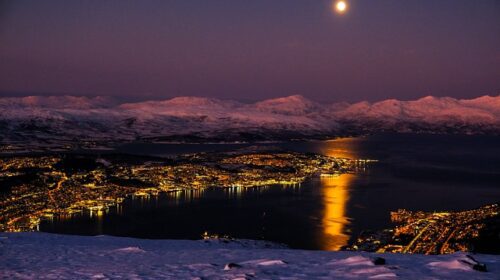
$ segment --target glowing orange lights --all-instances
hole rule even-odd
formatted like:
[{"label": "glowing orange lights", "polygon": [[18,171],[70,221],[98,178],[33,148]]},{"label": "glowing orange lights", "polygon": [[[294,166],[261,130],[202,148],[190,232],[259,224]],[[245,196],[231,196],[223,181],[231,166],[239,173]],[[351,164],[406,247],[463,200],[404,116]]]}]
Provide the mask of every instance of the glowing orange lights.
[{"label": "glowing orange lights", "polygon": [[[323,250],[330,250],[334,251],[339,250],[344,246],[348,244],[350,237],[346,232],[346,226],[350,223],[346,211],[351,185],[356,175],[352,174],[341,174],[330,176],[321,176],[321,184],[324,200],[324,210],[322,219],[324,240],[322,242]],[[324,153],[329,156],[333,157],[350,158],[356,158],[358,153],[358,143],[357,139],[351,138],[341,138],[335,140],[329,141]]]},{"label": "glowing orange lights", "polygon": [[345,226],[349,224],[349,221],[346,215],[346,208],[349,197],[349,188],[354,176],[353,174],[344,174],[336,176],[321,177],[321,183],[323,190],[324,201],[325,207],[322,221],[324,229],[323,231],[325,238],[323,242],[323,250],[339,250],[348,243],[350,236],[346,234]]}]

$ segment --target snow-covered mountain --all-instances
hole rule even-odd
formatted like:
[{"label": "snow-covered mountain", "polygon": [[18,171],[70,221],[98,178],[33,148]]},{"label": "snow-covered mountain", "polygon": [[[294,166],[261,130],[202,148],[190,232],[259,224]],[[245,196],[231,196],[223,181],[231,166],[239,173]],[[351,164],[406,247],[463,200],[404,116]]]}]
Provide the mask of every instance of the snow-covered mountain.
[{"label": "snow-covered mountain", "polygon": [[314,102],[299,95],[295,95],[248,104],[229,100],[195,97],[177,97],[169,100],[119,104],[107,97],[96,97],[52,96],[48,97],[36,96],[17,98],[0,98],[0,141],[4,144],[31,141],[50,141],[57,140],[72,142],[151,140],[217,141],[268,140],[315,137],[325,137],[383,132],[392,132],[465,133],[469,134],[482,133],[498,134],[500,130],[500,97],[485,96],[469,100],[462,100],[446,97],[441,98],[429,96],[413,101],[403,101],[390,99],[378,102],[340,103],[327,104]]}]

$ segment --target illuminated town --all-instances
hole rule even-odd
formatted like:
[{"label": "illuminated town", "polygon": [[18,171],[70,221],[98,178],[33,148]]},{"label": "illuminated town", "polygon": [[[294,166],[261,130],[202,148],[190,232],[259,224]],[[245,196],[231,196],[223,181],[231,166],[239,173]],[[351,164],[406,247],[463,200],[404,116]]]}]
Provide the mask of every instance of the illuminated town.
[{"label": "illuminated town", "polygon": [[493,204],[472,210],[456,212],[414,212],[402,209],[391,213],[391,221],[399,225],[393,229],[376,232],[368,232],[362,233],[353,246],[348,249],[366,251],[400,253],[439,254],[446,254],[461,251],[474,251],[477,244],[482,241],[486,244],[491,247],[491,242],[487,241],[489,235],[493,240],[498,233],[500,223],[499,208],[499,204]]},{"label": "illuminated town", "polygon": [[247,152],[205,153],[182,155],[172,159],[144,157],[112,154],[99,156],[87,154],[83,155],[73,154],[46,156],[25,156],[5,157],[0,160],[0,182],[3,187],[0,205],[0,231],[32,231],[37,229],[41,219],[50,219],[56,216],[67,216],[89,210],[91,214],[102,215],[104,211],[119,204],[127,197],[148,196],[180,191],[188,189],[197,190],[209,187],[234,188],[244,188],[275,185],[298,185],[311,176],[319,175],[328,177],[352,172],[359,168],[363,168],[367,161],[337,158],[313,154],[304,154],[292,152]]}]

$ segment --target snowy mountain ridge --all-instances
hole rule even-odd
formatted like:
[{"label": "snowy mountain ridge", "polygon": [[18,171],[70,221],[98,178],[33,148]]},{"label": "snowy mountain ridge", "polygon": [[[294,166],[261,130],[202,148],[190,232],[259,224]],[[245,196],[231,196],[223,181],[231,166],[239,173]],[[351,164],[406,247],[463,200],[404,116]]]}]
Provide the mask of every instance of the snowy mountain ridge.
[{"label": "snowy mountain ridge", "polygon": [[41,139],[49,141],[53,139],[71,140],[76,139],[90,141],[125,141],[150,139],[157,140],[180,140],[191,137],[221,141],[231,141],[293,139],[304,137],[330,137],[340,135],[355,135],[382,132],[491,134],[500,134],[500,96],[483,96],[470,100],[429,96],[411,101],[404,101],[389,99],[377,102],[339,103],[329,104],[314,102],[298,94],[286,97],[271,99],[249,104],[228,100],[198,97],[180,97],[159,101],[149,101],[119,104],[111,98],[103,97],[49,96],[34,96],[14,98],[0,98],[0,142],[5,143]]}]

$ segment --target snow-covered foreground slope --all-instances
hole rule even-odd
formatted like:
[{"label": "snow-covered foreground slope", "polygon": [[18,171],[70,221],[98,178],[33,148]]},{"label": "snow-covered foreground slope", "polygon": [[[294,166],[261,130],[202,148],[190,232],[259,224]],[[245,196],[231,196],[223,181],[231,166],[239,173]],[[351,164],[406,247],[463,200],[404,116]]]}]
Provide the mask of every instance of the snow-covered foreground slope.
[{"label": "snow-covered foreground slope", "polygon": [[[386,254],[374,254],[354,252],[341,252],[309,251],[274,248],[267,243],[254,241],[231,241],[227,243],[220,240],[194,241],[164,240],[145,240],[104,236],[90,237],[57,235],[42,233],[1,233],[0,238],[0,279],[30,279],[34,278],[59,279],[497,279],[500,274],[500,256],[484,255],[473,255],[476,260],[486,265],[488,272],[477,271],[462,261],[472,261],[463,253],[435,256]],[[385,259],[385,264],[375,265],[373,260],[378,257]]]},{"label": "snow-covered foreground slope", "polygon": [[495,97],[485,96],[469,100],[459,100],[452,98],[425,97],[414,101],[401,101],[392,99],[374,103],[362,102],[352,104],[344,103],[327,104],[314,102],[297,95],[247,104],[234,101],[195,97],[179,97],[167,100],[119,104],[107,98],[99,97],[92,98],[67,96],[55,97],[45,97],[35,96],[19,98],[0,98],[0,143],[11,143],[31,141],[42,143],[56,140],[70,142],[95,141],[167,140],[174,141],[206,140],[225,141],[260,140],[277,140],[306,137],[323,137],[369,133],[385,131],[396,132],[465,133],[500,133],[500,96]]}]

